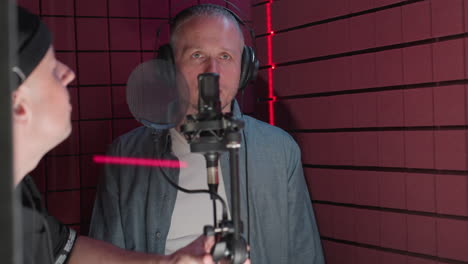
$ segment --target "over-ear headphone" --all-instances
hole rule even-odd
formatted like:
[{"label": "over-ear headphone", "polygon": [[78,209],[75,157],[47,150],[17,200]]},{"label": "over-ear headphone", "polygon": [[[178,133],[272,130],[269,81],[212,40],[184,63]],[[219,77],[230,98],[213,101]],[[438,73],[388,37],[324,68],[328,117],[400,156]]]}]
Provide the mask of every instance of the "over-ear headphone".
[{"label": "over-ear headphone", "polygon": [[[242,57],[241,62],[241,70],[239,84],[239,90],[242,91],[247,85],[250,81],[254,81],[256,78],[259,66],[259,62],[252,47],[245,45],[243,49]],[[171,32],[179,20],[192,12],[195,7],[200,6],[207,6],[225,11],[232,15],[239,24],[243,26],[247,25],[241,20],[239,16],[229,9],[218,5],[210,4],[201,4],[203,5],[198,5],[187,8],[178,13],[170,23]],[[170,44],[165,44],[160,46],[157,58],[169,62],[169,65],[174,65],[175,68],[173,49]],[[170,76],[175,76],[175,69],[168,69],[171,71]]]}]

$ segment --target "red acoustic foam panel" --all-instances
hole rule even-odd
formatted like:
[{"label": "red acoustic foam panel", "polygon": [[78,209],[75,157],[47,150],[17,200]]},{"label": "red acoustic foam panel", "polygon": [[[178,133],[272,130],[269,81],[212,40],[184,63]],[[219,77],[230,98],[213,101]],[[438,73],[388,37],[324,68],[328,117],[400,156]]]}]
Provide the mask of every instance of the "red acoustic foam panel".
[{"label": "red acoustic foam panel", "polygon": [[348,14],[351,12],[350,6],[351,4],[349,0],[328,0],[330,1],[325,1],[319,2],[326,5],[326,9],[325,13],[326,17],[330,18],[331,17],[336,17]]},{"label": "red acoustic foam panel", "polygon": [[400,250],[407,250],[407,215],[399,213],[387,212],[381,212],[381,233],[380,231],[381,239],[381,246],[386,248],[390,248]]},{"label": "red acoustic foam panel", "polygon": [[402,53],[402,49],[395,49],[393,50],[389,50],[376,53],[376,74],[377,86],[392,86],[399,85],[403,84],[403,70]]},{"label": "red acoustic foam panel", "polygon": [[376,46],[383,46],[401,43],[403,39],[402,28],[402,7],[396,7],[378,12],[376,16]]},{"label": "red acoustic foam panel", "polygon": [[325,240],[322,243],[325,258],[329,264],[338,264],[342,263],[357,264],[356,259],[356,253],[357,247]]},{"label": "red acoustic foam panel", "polygon": [[378,151],[378,133],[374,131],[369,132],[361,132],[355,133],[354,138],[354,144],[353,148],[354,150],[353,159],[354,157],[353,166],[378,166],[378,159],[379,155]]},{"label": "red acoustic foam panel", "polygon": [[468,261],[468,252],[466,249],[466,245],[468,245],[468,223],[467,221],[439,218],[441,219],[437,219],[437,234],[438,256],[444,258],[448,258],[463,261]]},{"label": "red acoustic foam panel", "polygon": [[352,1],[349,1],[350,7],[350,11],[353,13],[359,12],[371,9],[374,7],[375,1],[376,0],[356,0]]},{"label": "red acoustic foam panel", "polygon": [[412,47],[403,48],[403,67],[404,83],[407,84],[422,83],[433,82],[433,70],[432,49],[432,45],[426,44],[427,45],[410,46]]},{"label": "red acoustic foam panel", "polygon": [[350,22],[349,18],[344,20],[339,20],[328,23],[328,33],[326,41],[328,45],[328,50],[330,54],[337,54],[347,52],[351,50],[351,43]]},{"label": "red acoustic foam panel", "polygon": [[405,126],[430,126],[434,125],[434,97],[432,88],[422,88],[420,89],[409,89],[404,91],[404,106]]},{"label": "red acoustic foam panel", "polygon": [[349,90],[355,87],[354,85],[351,85],[353,79],[352,78],[353,75],[351,70],[353,66],[352,58],[348,57],[341,57],[343,58],[330,59],[330,91],[344,91]]},{"label": "red acoustic foam panel", "polygon": [[112,82],[114,84],[124,85],[126,84],[131,73],[141,62],[141,57],[139,52],[113,52],[111,54],[112,66],[111,64]]},{"label": "red acoustic foam panel", "polygon": [[465,76],[464,53],[464,39],[456,39],[454,40],[450,40],[439,42],[432,44],[433,48],[433,63],[434,81],[442,81],[463,79]]},{"label": "red acoustic foam panel", "polygon": [[74,6],[75,0],[64,0],[60,1],[52,0],[43,0],[38,2],[41,4],[41,15],[56,15],[73,16],[74,14]]},{"label": "red acoustic foam panel", "polygon": [[385,127],[389,126],[394,127],[398,127],[403,126],[404,122],[404,113],[403,90],[391,90],[387,91],[379,92],[377,97],[378,113],[378,125],[381,127]]},{"label": "red acoustic foam panel", "polygon": [[[319,1],[297,0],[299,1],[290,2],[272,1],[271,6],[271,18],[272,29],[276,31],[279,30],[293,27],[313,22],[319,21],[326,18],[326,13],[328,9],[327,2],[329,1]],[[266,4],[264,8],[269,8]]]},{"label": "red acoustic foam panel", "polygon": [[334,128],[349,128],[353,127],[353,95],[336,95],[338,96],[333,96],[329,98],[330,110],[328,114],[327,114],[329,119],[328,124],[329,122],[329,127]]},{"label": "red acoustic foam panel", "polygon": [[452,35],[462,33],[464,28],[463,15],[463,0],[453,0],[449,1],[439,0],[432,0],[431,2],[432,28],[433,36],[438,37],[448,35]]},{"label": "red acoustic foam panel", "polygon": [[375,47],[376,43],[376,21],[375,23],[376,16],[373,12],[369,14],[367,14],[350,18],[351,45],[352,50],[361,50]]},{"label": "red acoustic foam panel", "polygon": [[376,64],[375,53],[370,53],[366,54],[362,54],[351,56],[351,89],[361,89],[373,87],[377,86],[376,71]]},{"label": "red acoustic foam panel", "polygon": [[434,94],[434,121],[436,125],[465,125],[466,123],[466,89],[465,85],[453,85],[449,86],[442,86],[433,88]]},{"label": "red acoustic foam panel", "polygon": [[55,50],[65,50],[70,51],[76,49],[75,44],[75,26],[73,17],[45,17],[41,20],[43,20],[53,35],[53,45]]},{"label": "red acoustic foam panel", "polygon": [[143,125],[134,119],[132,118],[130,119],[122,119],[114,120],[113,123],[113,139],[117,138],[117,137],[134,129]]},{"label": "red acoustic foam panel", "polygon": [[80,162],[79,157],[75,156],[65,156],[61,157],[47,157],[47,182],[48,190],[54,190],[75,189],[80,188]]},{"label": "red acoustic foam panel", "polygon": [[111,18],[109,22],[110,24],[110,50],[136,50],[140,49],[140,30],[139,21],[135,19],[123,19]]},{"label": "red acoustic foam panel", "polygon": [[86,223],[90,223],[92,214],[92,210],[94,205],[96,189],[87,189],[81,191],[81,222]]},{"label": "red acoustic foam panel", "polygon": [[313,204],[316,217],[318,227],[319,231],[322,236],[333,237],[333,232],[332,211],[332,205],[317,204]]},{"label": "red acoustic foam panel", "polygon": [[355,190],[356,198],[356,203],[360,205],[379,206],[379,178],[377,172],[367,171],[356,171],[352,173],[355,180],[355,184],[356,192]]},{"label": "red acoustic foam panel", "polygon": [[408,235],[408,251],[422,254],[431,255],[437,255],[437,237],[436,218],[427,216],[411,215],[407,215]]},{"label": "red acoustic foam panel", "polygon": [[381,263],[380,259],[382,252],[374,249],[365,248],[357,247],[356,250],[356,263],[364,264],[368,264]]},{"label": "red acoustic foam panel", "polygon": [[141,17],[162,18],[168,18],[169,16],[169,1],[162,1],[144,0],[140,0],[140,13]]},{"label": "red acoustic foam panel", "polygon": [[104,51],[109,49],[108,22],[107,18],[76,18],[77,24],[77,36],[78,50],[99,50]]},{"label": "red acoustic foam panel", "polygon": [[347,170],[328,170],[326,174],[330,184],[330,188],[333,190],[332,195],[331,201],[338,203],[355,203],[355,190],[356,188],[353,176],[355,172]]},{"label": "red acoustic foam panel", "polygon": [[333,210],[334,239],[335,238],[350,241],[356,241],[356,232],[357,234],[355,223],[356,219],[356,215],[357,209],[347,207],[335,206]]},{"label": "red acoustic foam panel", "polygon": [[75,224],[80,222],[80,191],[64,191],[62,192],[49,192],[47,195],[47,205],[49,213],[55,217],[60,221],[65,224]]},{"label": "red acoustic foam panel", "polygon": [[353,146],[354,138],[354,133],[342,132],[332,133],[332,140],[331,149],[332,153],[330,162],[335,165],[353,165],[354,144]]},{"label": "red acoustic foam panel", "polygon": [[437,212],[441,214],[459,215],[464,216],[468,216],[468,181],[465,176],[457,175],[436,175],[436,198],[437,196],[436,204]]},{"label": "red acoustic foam panel", "polygon": [[405,166],[411,168],[425,168],[429,169],[434,168],[435,163],[434,160],[434,131],[405,131],[405,160],[406,158]]},{"label": "red acoustic foam panel", "polygon": [[380,0],[376,1],[374,0],[374,5],[375,9],[377,7],[383,7],[398,3],[403,2],[402,0]]},{"label": "red acoustic foam panel", "polygon": [[273,56],[273,63],[281,63],[305,59],[329,55],[328,44],[324,41],[316,41],[320,39],[327,40],[328,33],[327,24],[320,24],[314,26],[290,31],[279,34],[275,34],[272,36]]},{"label": "red acoustic foam panel", "polygon": [[111,121],[80,121],[80,133],[81,137],[80,140],[80,145],[81,153],[84,154],[103,153],[107,151],[109,145],[112,141],[112,132]]},{"label": "red acoustic foam panel", "polygon": [[298,95],[325,92],[329,91],[331,75],[331,63],[328,59],[324,61],[320,61],[279,67],[273,71],[273,78],[275,93],[278,96]]},{"label": "red acoustic foam panel", "polygon": [[111,0],[113,1],[109,1],[109,16],[114,17],[138,17],[139,15],[139,11],[138,9],[139,3],[138,1],[128,0]]},{"label": "red acoustic foam panel", "polygon": [[435,260],[421,258],[419,257],[407,256],[406,259],[406,263],[409,264],[437,264],[440,263]]},{"label": "red acoustic foam panel", "polygon": [[380,252],[379,259],[380,260],[376,263],[385,264],[402,263],[406,263],[407,257],[404,255],[399,254],[395,253],[387,252]]},{"label": "red acoustic foam panel", "polygon": [[257,35],[267,33],[267,26],[266,7],[262,5],[252,7],[252,13],[253,17],[252,18],[253,24],[253,28],[254,28]]},{"label": "red acoustic foam panel", "polygon": [[404,131],[379,131],[378,136],[379,144],[378,142],[379,156],[378,154],[379,161],[379,166],[388,167],[404,167],[405,162],[405,158]]},{"label": "red acoustic foam panel", "polygon": [[93,162],[93,155],[82,155],[81,157],[80,155],[81,171],[81,179],[82,187],[96,187],[99,182],[100,177],[104,174],[104,166],[101,164],[97,164]]},{"label": "red acoustic foam panel", "polygon": [[187,0],[182,2],[175,1],[171,1],[171,6],[170,13],[171,17],[173,17],[178,13],[184,9],[194,5],[197,5],[199,1],[195,0]]},{"label": "red acoustic foam panel", "polygon": [[431,3],[428,1],[424,1],[402,6],[402,25],[403,41],[406,42],[416,41],[418,40],[427,39],[431,37]]},{"label": "red acoustic foam panel", "polygon": [[376,246],[380,245],[380,227],[381,223],[380,218],[380,212],[375,210],[361,209],[356,209],[355,212],[356,237],[355,242],[372,245],[376,245]]},{"label": "red acoustic foam panel", "polygon": [[378,172],[379,182],[379,198],[380,206],[387,208],[406,209],[406,174],[399,172]]},{"label": "red acoustic foam panel", "polygon": [[105,52],[97,52],[95,53],[78,53],[78,79],[80,84],[83,85],[110,84],[110,68],[109,53]]},{"label": "red acoustic foam panel", "polygon": [[435,175],[430,174],[406,173],[406,190],[407,208],[408,210],[426,212],[436,212],[436,188]]},{"label": "red acoustic foam panel", "polygon": [[467,169],[466,142],[466,131],[435,131],[435,165],[436,169],[460,170],[463,171]]},{"label": "red acoustic foam panel", "polygon": [[95,119],[110,118],[112,117],[111,102],[111,96],[110,87],[106,86],[97,86],[95,87],[80,87],[79,93],[80,95],[80,117],[83,119]]},{"label": "red acoustic foam panel", "polygon": [[304,172],[307,182],[310,194],[311,195],[311,199],[316,200],[329,201],[333,199],[333,190],[332,171],[324,169],[304,168]]},{"label": "red acoustic foam panel", "polygon": [[110,89],[112,89],[112,101],[113,117],[118,118],[133,118],[133,117],[129,109],[126,98],[126,86],[114,86]]},{"label": "red acoustic foam panel", "polygon": [[107,16],[107,0],[78,0],[80,1],[76,1],[76,15],[79,16]]},{"label": "red acoustic foam panel", "polygon": [[360,93],[352,95],[353,107],[353,121],[354,127],[377,127],[377,93]]}]

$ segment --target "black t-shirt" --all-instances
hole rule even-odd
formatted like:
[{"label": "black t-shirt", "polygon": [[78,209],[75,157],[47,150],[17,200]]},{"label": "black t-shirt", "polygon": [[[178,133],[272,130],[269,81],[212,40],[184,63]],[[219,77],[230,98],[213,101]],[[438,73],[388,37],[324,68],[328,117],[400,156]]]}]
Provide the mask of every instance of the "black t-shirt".
[{"label": "black t-shirt", "polygon": [[18,186],[16,190],[21,192],[22,204],[22,209],[21,207],[23,226],[23,263],[32,264],[41,264],[45,263],[58,264],[62,264],[66,263],[70,254],[77,237],[76,231],[62,224],[56,219],[48,214],[42,203],[40,194],[30,176],[26,176]]}]

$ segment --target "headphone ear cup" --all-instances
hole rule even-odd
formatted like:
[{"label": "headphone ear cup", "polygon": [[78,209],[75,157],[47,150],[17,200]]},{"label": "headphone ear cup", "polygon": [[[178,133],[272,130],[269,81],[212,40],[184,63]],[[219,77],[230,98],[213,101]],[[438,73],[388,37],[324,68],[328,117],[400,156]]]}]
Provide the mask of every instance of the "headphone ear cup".
[{"label": "headphone ear cup", "polygon": [[158,53],[156,57],[156,59],[167,61],[169,63],[174,64],[174,58],[171,46],[169,45],[171,44],[164,44],[159,47]]},{"label": "headphone ear cup", "polygon": [[157,60],[162,60],[166,62],[167,67],[162,67],[165,69],[160,69],[158,70],[164,71],[167,77],[175,84],[176,78],[176,73],[175,62],[173,53],[172,48],[169,43],[161,46],[160,45],[158,53],[156,57]]},{"label": "headphone ear cup", "polygon": [[256,58],[254,50],[250,47],[248,46],[244,46],[242,57],[241,66],[241,71],[239,84],[239,88],[242,92],[243,91],[249,82],[255,80],[257,75],[259,64],[258,60]]}]

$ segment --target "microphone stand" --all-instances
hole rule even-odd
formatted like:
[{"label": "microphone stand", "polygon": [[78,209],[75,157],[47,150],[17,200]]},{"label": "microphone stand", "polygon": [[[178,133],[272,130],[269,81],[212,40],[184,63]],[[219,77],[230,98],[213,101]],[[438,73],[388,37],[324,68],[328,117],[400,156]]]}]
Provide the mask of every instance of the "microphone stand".
[{"label": "microphone stand", "polygon": [[222,219],[218,224],[216,220],[216,207],[214,201],[214,226],[204,226],[204,233],[206,236],[215,235],[216,241],[211,253],[215,262],[225,259],[234,264],[243,264],[248,257],[247,244],[245,240],[241,235],[242,231],[242,223],[240,217],[239,164],[239,151],[241,144],[241,136],[240,131],[244,125],[243,121],[233,118],[231,113],[222,114],[219,99],[219,75],[214,73],[207,73],[198,75],[200,93],[198,114],[187,116],[187,122],[181,126],[181,132],[186,136],[191,148],[191,152],[196,152],[203,153],[207,161],[208,184],[211,194],[211,200],[217,198],[213,194],[217,192],[218,163],[218,159],[222,152],[229,151],[230,163],[231,195],[231,210],[232,220],[229,220],[227,214],[224,214]]}]

